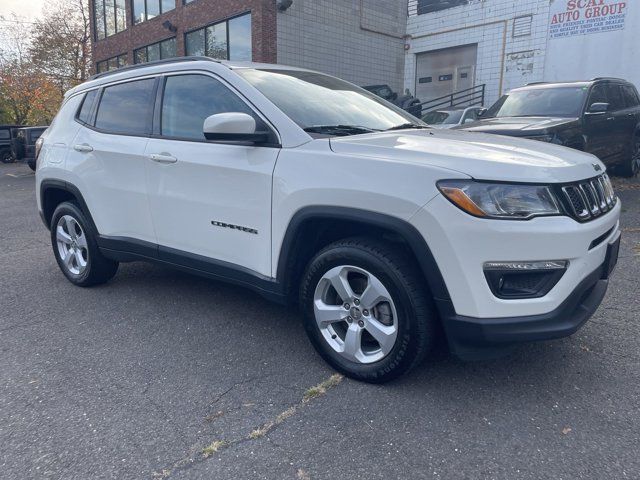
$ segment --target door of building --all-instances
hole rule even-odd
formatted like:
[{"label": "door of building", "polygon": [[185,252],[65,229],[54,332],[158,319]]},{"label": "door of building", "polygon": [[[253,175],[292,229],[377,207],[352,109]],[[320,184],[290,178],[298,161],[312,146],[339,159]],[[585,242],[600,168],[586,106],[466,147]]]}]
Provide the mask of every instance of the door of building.
[{"label": "door of building", "polygon": [[415,87],[416,97],[424,102],[439,97],[444,96],[475,85],[475,73],[477,61],[477,44],[473,44],[421,53],[416,55],[416,80]]}]

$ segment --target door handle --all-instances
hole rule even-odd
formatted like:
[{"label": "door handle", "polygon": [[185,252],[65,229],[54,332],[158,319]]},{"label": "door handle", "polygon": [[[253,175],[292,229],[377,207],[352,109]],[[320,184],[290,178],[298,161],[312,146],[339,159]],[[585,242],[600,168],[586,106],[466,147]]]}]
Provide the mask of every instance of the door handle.
[{"label": "door handle", "polygon": [[175,163],[177,162],[177,158],[169,154],[163,153],[161,154],[150,154],[149,157],[152,161],[163,164],[170,164]]},{"label": "door handle", "polygon": [[615,119],[615,117],[609,117],[605,120],[610,121],[614,121]]},{"label": "door handle", "polygon": [[77,144],[73,146],[74,150],[78,152],[84,153],[88,153],[93,151],[93,147],[85,143],[81,144]]}]

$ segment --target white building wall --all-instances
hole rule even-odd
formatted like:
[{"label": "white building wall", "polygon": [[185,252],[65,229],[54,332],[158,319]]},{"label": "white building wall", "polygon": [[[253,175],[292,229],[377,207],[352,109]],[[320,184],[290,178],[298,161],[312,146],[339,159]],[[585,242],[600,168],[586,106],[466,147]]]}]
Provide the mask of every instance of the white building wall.
[{"label": "white building wall", "polygon": [[[485,104],[491,104],[506,90],[530,82],[543,80],[547,28],[549,12],[549,0],[538,0],[523,2],[508,0],[472,0],[469,5],[457,7],[421,15],[413,15],[408,18],[407,34],[410,38],[410,49],[406,52],[405,69],[405,87],[414,92],[416,80],[415,76],[416,54],[433,50],[475,43],[478,45],[478,53],[475,84],[487,84]],[[514,19],[531,15],[531,34],[524,36],[514,37],[513,25]]]},{"label": "white building wall", "polygon": [[[630,81],[640,88],[640,7],[640,0],[606,0],[605,5],[616,5],[625,4],[621,14],[610,16],[596,28],[606,26],[616,20],[623,21],[624,28],[617,30],[570,36],[563,38],[550,38],[547,47],[547,55],[545,65],[545,81],[555,81],[569,79],[580,79],[607,76],[619,77]],[[581,10],[582,20],[586,16],[586,12]]]},{"label": "white building wall", "polygon": [[277,16],[277,63],[313,69],[334,75],[360,85],[389,84],[396,92],[401,90],[404,78],[404,38],[407,15],[407,0],[294,0],[291,7]]},{"label": "white building wall", "polygon": [[[640,43],[637,38],[640,31],[640,0],[595,0],[594,4],[625,4],[626,14],[624,29],[576,35],[565,38],[549,39],[550,13],[564,10],[575,0],[470,0],[470,4],[416,16],[416,0],[409,0],[409,13],[407,32],[410,48],[406,52],[404,86],[414,93],[416,78],[416,54],[444,48],[477,43],[478,49],[476,76],[476,85],[487,84],[485,105],[490,105],[509,89],[531,82],[544,81],[582,80],[600,76],[613,76],[625,78],[633,82],[640,88]],[[531,33],[523,36],[514,36],[514,20],[531,15]],[[590,0],[579,0],[585,7]]]}]

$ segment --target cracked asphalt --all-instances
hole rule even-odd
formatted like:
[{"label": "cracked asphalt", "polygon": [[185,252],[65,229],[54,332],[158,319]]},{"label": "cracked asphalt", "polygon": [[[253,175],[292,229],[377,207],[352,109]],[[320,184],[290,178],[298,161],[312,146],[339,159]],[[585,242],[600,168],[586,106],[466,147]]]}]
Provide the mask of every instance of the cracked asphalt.
[{"label": "cracked asphalt", "polygon": [[[297,312],[269,303],[250,291],[147,264],[123,264],[113,282],[93,289],[78,289],[65,280],[53,259],[48,234],[37,216],[33,176],[24,165],[0,165],[0,476],[4,479],[154,479],[373,479],[640,479],[640,182],[616,181],[624,206],[621,257],[604,303],[590,322],[572,338],[522,346],[509,357],[488,362],[464,363],[441,351],[416,371],[394,383],[376,386],[344,379],[309,401],[302,400],[309,388],[329,379],[333,373],[308,344]],[[251,432],[293,408],[293,413],[262,435],[251,439]],[[216,451],[206,459],[201,450],[214,443]]]}]

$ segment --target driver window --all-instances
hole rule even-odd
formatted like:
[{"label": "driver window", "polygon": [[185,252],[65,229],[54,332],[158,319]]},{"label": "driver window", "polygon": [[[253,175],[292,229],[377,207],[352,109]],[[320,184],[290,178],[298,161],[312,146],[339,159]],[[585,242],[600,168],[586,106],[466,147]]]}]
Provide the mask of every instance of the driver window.
[{"label": "driver window", "polygon": [[620,85],[610,84],[608,89],[608,93],[610,104],[610,110],[615,111],[620,110],[625,108],[625,103],[621,87]]},{"label": "driver window", "polygon": [[197,74],[171,76],[166,79],[162,106],[161,125],[161,134],[164,136],[205,141],[203,130],[204,119],[215,114],[233,112],[239,112],[248,114],[255,118],[257,125],[263,124],[259,118],[237,95],[219,81],[211,77]]}]

